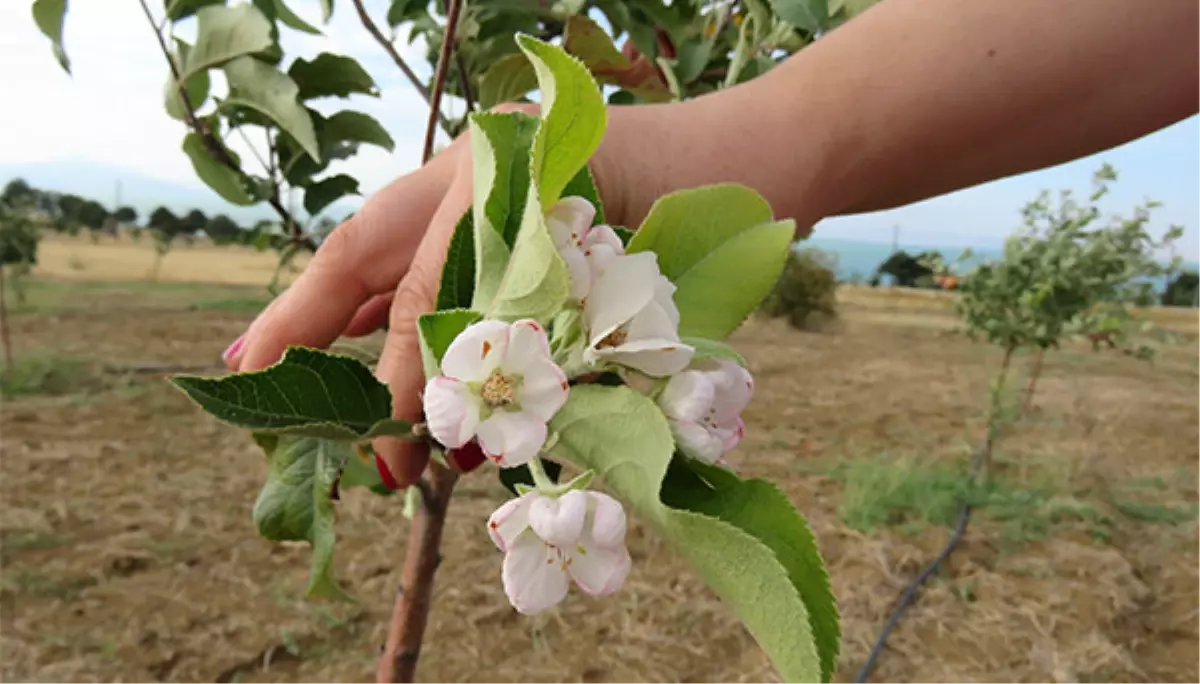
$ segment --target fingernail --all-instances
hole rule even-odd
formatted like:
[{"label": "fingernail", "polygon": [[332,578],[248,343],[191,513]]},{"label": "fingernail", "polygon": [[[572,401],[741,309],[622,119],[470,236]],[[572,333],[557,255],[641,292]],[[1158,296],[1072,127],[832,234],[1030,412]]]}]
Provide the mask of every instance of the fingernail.
[{"label": "fingernail", "polygon": [[377,453],[374,457],[379,474],[385,486],[390,490],[394,490],[398,489],[398,483],[386,464]]},{"label": "fingernail", "polygon": [[238,337],[222,354],[222,359],[227,363],[231,362],[232,358],[242,349],[245,341],[245,335],[243,334]]}]

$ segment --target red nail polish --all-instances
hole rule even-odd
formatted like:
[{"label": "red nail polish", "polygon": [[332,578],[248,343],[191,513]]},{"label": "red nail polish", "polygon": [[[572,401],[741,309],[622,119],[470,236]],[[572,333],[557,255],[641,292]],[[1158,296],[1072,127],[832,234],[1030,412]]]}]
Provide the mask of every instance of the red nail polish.
[{"label": "red nail polish", "polygon": [[223,352],[222,357],[227,363],[240,351],[244,344],[245,340],[245,334],[241,335]]},{"label": "red nail polish", "polygon": [[374,457],[378,472],[384,485],[390,490],[394,490],[398,489],[398,483],[385,462],[376,454]]}]

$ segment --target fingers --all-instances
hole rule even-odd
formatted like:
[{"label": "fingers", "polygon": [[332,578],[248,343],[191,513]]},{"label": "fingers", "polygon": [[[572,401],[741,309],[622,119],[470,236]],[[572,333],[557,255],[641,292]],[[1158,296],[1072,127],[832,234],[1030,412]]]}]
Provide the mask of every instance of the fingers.
[{"label": "fingers", "polygon": [[[398,286],[390,313],[388,337],[376,372],[379,378],[390,387],[393,396],[395,417],[416,422],[422,417],[421,395],[425,381],[416,322],[419,315],[433,310],[447,250],[458,220],[470,206],[472,187],[469,157],[465,157],[462,169],[446,194],[443,202],[434,215],[428,232],[418,248],[411,267]],[[394,477],[399,487],[406,487],[418,478],[423,471],[428,457],[428,446],[381,437],[375,444],[376,451]]]},{"label": "fingers", "polygon": [[342,335],[349,337],[359,337],[368,335],[381,328],[387,322],[395,293],[392,291],[377,295],[369,299],[360,307],[346,327]]},{"label": "fingers", "polygon": [[372,321],[355,319],[355,314],[375,296],[391,293],[408,270],[423,235],[454,177],[457,161],[469,149],[459,140],[418,170],[399,178],[372,196],[350,220],[336,229],[327,238],[300,277],[256,318],[240,341],[226,353],[226,364],[233,371],[258,370],[276,362],[290,344],[326,348],[353,323],[366,325]]}]

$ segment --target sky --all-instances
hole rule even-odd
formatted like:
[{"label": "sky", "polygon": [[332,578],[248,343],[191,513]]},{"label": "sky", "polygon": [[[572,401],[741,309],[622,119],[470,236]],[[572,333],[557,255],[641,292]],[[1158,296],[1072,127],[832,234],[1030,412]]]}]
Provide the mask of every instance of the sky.
[{"label": "sky", "polygon": [[[95,0],[71,3],[64,32],[66,50],[72,62],[72,77],[60,70],[47,41],[36,29],[29,12],[29,2],[0,1],[0,83],[4,84],[7,106],[0,108],[0,167],[52,162],[107,165],[140,176],[203,190],[180,146],[185,126],[166,115],[161,104],[167,66],[136,0]],[[1200,251],[1200,118],[1193,118],[1109,151],[1052,168],[992,182],[890,211],[827,219],[816,226],[815,237],[890,243],[897,226],[901,245],[996,246],[1020,223],[1019,208],[1043,189],[1088,191],[1092,172],[1106,161],[1121,174],[1104,207],[1127,213],[1135,204],[1151,197],[1165,204],[1155,212],[1154,229],[1160,232],[1172,224],[1182,224],[1187,231],[1178,245],[1182,257],[1195,261]],[[393,153],[367,145],[351,160],[336,162],[329,170],[358,176],[367,195],[418,165],[427,110],[423,100],[362,28],[349,2],[341,2],[321,37],[283,29],[285,53],[310,58],[323,50],[353,56],[376,78],[383,95],[378,98],[356,95],[347,100],[331,100],[316,107],[328,111],[351,107],[375,116],[391,133],[397,144]],[[423,43],[408,46],[403,39],[398,44],[410,65],[426,74]],[[317,0],[291,0],[288,5],[316,26],[320,19]],[[367,9],[384,28],[388,0],[366,0]],[[449,97],[448,112],[462,112],[462,103]],[[191,21],[180,30],[187,40],[195,34]],[[149,0],[152,10],[161,12],[162,0]],[[239,141],[232,146],[245,156],[247,147]]]}]

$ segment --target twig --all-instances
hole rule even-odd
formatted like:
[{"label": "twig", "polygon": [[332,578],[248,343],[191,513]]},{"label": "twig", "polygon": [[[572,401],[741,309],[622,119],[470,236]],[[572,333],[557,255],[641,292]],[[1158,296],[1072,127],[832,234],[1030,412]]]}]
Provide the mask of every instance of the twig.
[{"label": "twig", "polygon": [[[357,13],[363,26],[381,46],[426,102],[431,105],[431,95],[429,89],[425,86],[399,53],[393,44],[382,32],[368,14],[361,0],[352,0]],[[451,128],[448,121],[441,117],[439,110],[438,115],[443,130],[450,134]]]},{"label": "twig", "polygon": [[[177,95],[185,122],[191,130],[199,136],[208,151],[216,160],[239,174],[243,173],[241,167],[228,153],[221,142],[199,121],[187,97],[184,85],[181,81],[179,67],[172,57],[159,24],[155,20],[145,0],[138,0],[148,21],[152,27],[164,58],[167,60],[172,76],[177,88]],[[267,201],[280,217],[288,231],[293,242],[311,251],[316,251],[316,246],[309,236],[304,236],[299,224],[281,203],[276,185],[272,195]]]},{"label": "twig", "polygon": [[459,86],[466,104],[468,114],[475,111],[475,103],[473,93],[468,75],[466,70],[466,66],[460,51],[455,50],[454,56],[459,78]]},{"label": "twig", "polygon": [[1045,349],[1039,349],[1034,361],[1027,387],[1022,408],[1022,414],[1028,413],[1031,409],[1037,381],[1041,373],[1045,354]]},{"label": "twig", "polygon": [[432,157],[436,127],[440,117],[440,104],[447,74],[451,55],[455,48],[456,38],[456,30],[461,8],[462,0],[449,0],[447,23],[436,69],[430,106],[430,111],[426,129],[422,160],[423,165]]},{"label": "twig", "polygon": [[[928,578],[934,574],[943,562],[947,560],[963,539],[970,520],[973,507],[969,497],[961,506],[950,538],[934,560],[905,588],[863,665],[856,675],[853,682],[859,683],[866,682],[892,631],[898,623],[905,610],[915,602],[919,589]],[[990,466],[993,445],[997,435],[998,424],[996,404],[999,400],[1014,349],[1010,346],[1005,353],[997,383],[997,389],[992,399],[984,441],[973,457],[969,466],[969,478],[974,481],[981,477],[986,481]]]},{"label": "twig", "polygon": [[447,509],[458,473],[431,460],[428,471],[432,481],[428,488],[428,496],[423,492],[423,502],[411,524],[401,587],[398,593],[384,650],[378,662],[376,676],[377,682],[413,682],[432,598],[434,578],[440,559],[440,550]]}]

